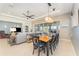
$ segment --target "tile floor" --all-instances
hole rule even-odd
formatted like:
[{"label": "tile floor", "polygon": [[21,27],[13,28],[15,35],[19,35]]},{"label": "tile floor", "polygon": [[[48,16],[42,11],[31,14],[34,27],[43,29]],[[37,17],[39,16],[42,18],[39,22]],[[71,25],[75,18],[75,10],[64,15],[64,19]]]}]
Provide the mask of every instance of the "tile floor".
[{"label": "tile floor", "polygon": [[[10,46],[7,41],[7,39],[0,39],[0,56],[35,56],[39,55],[36,53],[39,51],[35,51],[34,55],[32,53],[33,48],[32,43],[23,43],[18,45]],[[75,56],[76,54],[72,44],[70,40],[65,40],[67,39],[64,40],[60,40],[59,45],[58,45],[56,50],[55,51],[53,55],[49,55],[52,56]],[[41,53],[41,56],[45,56],[47,55],[42,52]]]}]

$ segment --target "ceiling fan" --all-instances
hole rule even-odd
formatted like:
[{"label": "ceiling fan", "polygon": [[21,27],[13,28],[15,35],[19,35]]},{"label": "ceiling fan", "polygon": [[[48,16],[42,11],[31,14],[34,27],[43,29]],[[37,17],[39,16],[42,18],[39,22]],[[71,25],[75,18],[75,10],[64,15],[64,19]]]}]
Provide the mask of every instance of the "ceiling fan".
[{"label": "ceiling fan", "polygon": [[36,15],[30,15],[29,9],[26,13],[23,13],[24,16],[28,19],[35,19],[33,17]]}]

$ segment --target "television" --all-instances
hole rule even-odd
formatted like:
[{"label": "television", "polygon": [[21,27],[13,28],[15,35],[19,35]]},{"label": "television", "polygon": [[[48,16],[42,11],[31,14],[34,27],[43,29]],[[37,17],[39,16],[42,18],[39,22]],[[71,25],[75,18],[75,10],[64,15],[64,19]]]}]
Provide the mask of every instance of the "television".
[{"label": "television", "polygon": [[21,32],[21,28],[16,28],[16,32]]}]

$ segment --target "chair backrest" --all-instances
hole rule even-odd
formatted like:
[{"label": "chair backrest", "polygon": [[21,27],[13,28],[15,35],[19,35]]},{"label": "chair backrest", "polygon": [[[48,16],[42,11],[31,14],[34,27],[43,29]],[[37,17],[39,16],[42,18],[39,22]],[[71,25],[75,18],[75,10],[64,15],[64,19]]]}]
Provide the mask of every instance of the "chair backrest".
[{"label": "chair backrest", "polygon": [[57,41],[59,41],[59,33],[57,31],[53,31],[52,34],[51,44],[52,43],[53,43]]},{"label": "chair backrest", "polygon": [[38,37],[32,39],[33,43],[33,45],[38,42]]},{"label": "chair backrest", "polygon": [[51,43],[54,43],[56,40],[56,34],[55,32],[53,36],[52,34]]},{"label": "chair backrest", "polygon": [[59,33],[57,33],[56,36],[56,40],[59,41]]}]

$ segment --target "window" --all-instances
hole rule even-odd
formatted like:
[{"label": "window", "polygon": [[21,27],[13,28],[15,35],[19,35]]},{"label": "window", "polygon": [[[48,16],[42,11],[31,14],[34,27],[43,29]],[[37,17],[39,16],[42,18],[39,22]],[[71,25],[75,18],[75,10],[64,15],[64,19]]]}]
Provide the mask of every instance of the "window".
[{"label": "window", "polygon": [[28,32],[28,26],[25,26],[25,32]]}]

